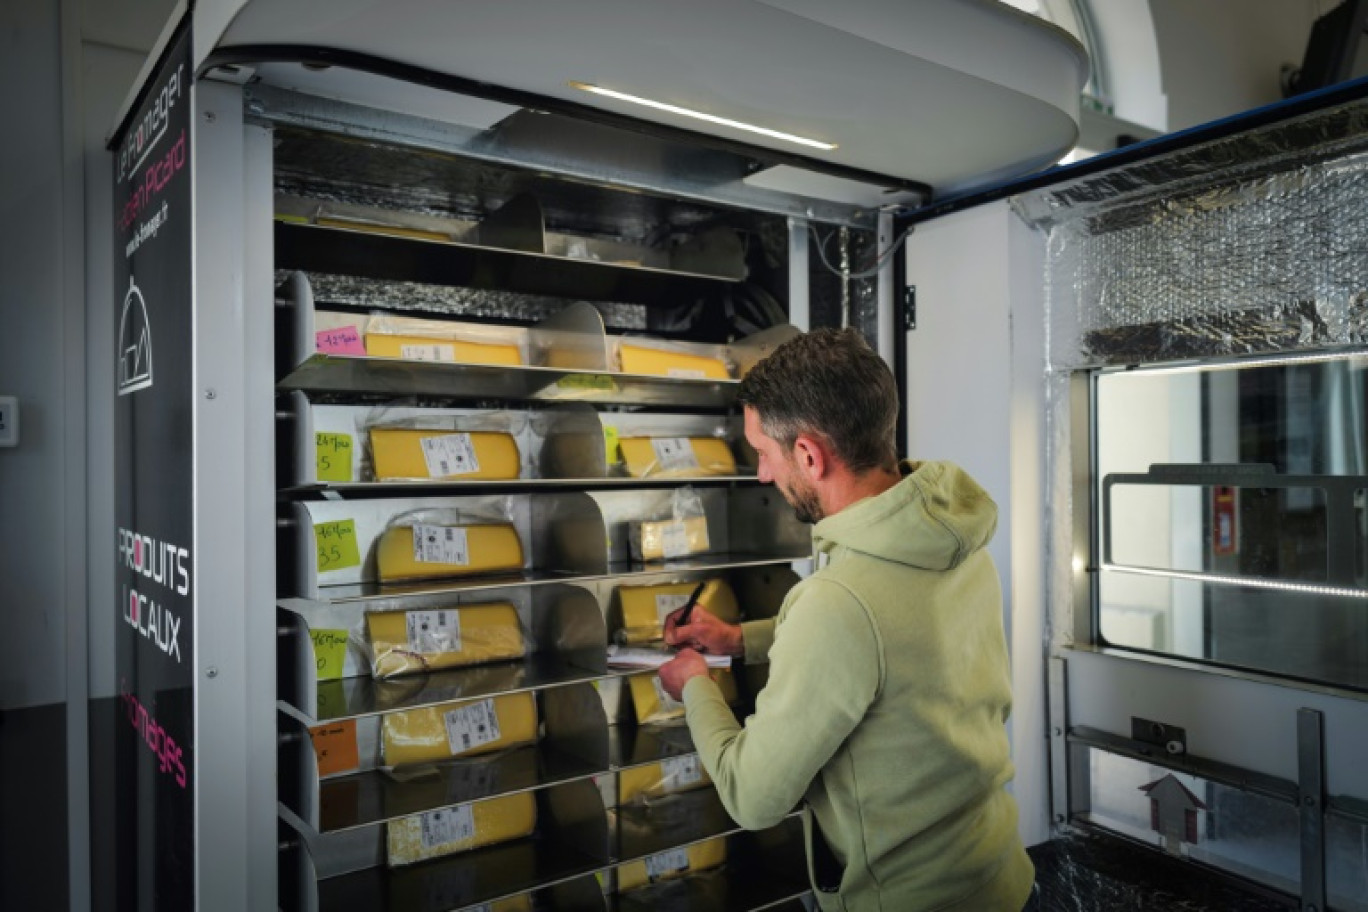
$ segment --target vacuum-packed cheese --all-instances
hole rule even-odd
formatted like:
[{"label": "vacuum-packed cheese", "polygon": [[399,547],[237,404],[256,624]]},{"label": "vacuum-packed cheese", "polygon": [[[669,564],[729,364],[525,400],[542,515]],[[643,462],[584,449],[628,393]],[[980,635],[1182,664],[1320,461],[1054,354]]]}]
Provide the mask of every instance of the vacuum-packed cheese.
[{"label": "vacuum-packed cheese", "polygon": [[696,753],[685,756],[667,759],[661,762],[623,770],[619,773],[618,786],[618,804],[626,805],[642,798],[657,798],[710,785],[711,780]]},{"label": "vacuum-packed cheese", "polygon": [[677,438],[655,437],[621,437],[618,442],[624,466],[631,477],[682,477],[736,474],[736,463],[726,441],[713,437],[691,437]]},{"label": "vacuum-packed cheese", "polygon": [[[623,642],[630,644],[645,643],[662,638],[664,619],[674,611],[684,606],[697,583],[686,582],[641,586],[621,586],[618,590],[622,610]],[[698,604],[715,616],[728,623],[738,623],[739,609],[733,590],[724,579],[708,580],[698,599]]]},{"label": "vacuum-packed cheese", "polygon": [[519,346],[511,344],[476,342],[448,337],[367,332],[364,340],[367,354],[371,356],[419,360],[491,365],[520,366],[523,362]]},{"label": "vacuum-packed cheese", "polygon": [[440,761],[454,757],[475,755],[535,741],[537,737],[538,721],[534,694],[522,692],[482,699],[457,702],[386,714],[381,725],[381,748],[384,765],[391,766]]},{"label": "vacuum-packed cheese", "polygon": [[372,465],[376,480],[412,479],[495,480],[517,479],[520,474],[520,458],[517,444],[510,433],[478,431],[466,432],[404,428],[373,428],[370,432]]},{"label": "vacuum-packed cheese", "polygon": [[720,837],[682,847],[668,850],[640,860],[621,865],[618,869],[618,890],[624,892],[660,881],[719,866],[726,862],[726,838]]},{"label": "vacuum-packed cheese", "polygon": [[[653,673],[628,677],[629,689],[637,721],[643,724],[670,720],[684,717],[685,704],[675,700],[666,693],[658,675]],[[730,704],[734,703],[738,696],[735,681],[731,671],[724,669],[712,669],[711,674],[718,685],[726,702]]]},{"label": "vacuum-packed cheese", "polygon": [[378,678],[423,671],[431,671],[521,657],[526,649],[516,609],[507,602],[409,611],[375,612],[366,614],[366,627],[373,657],[372,665],[373,675]]},{"label": "vacuum-packed cheese", "polygon": [[669,560],[710,552],[707,520],[705,516],[693,516],[683,519],[630,522],[628,526],[629,544],[633,560],[640,561]]},{"label": "vacuum-packed cheese", "polygon": [[400,819],[387,824],[387,849],[389,866],[399,866],[528,836],[534,832],[536,824],[536,805],[533,793],[523,792],[429,812]]},{"label": "vacuum-packed cheese", "polygon": [[517,570],[523,568],[524,556],[518,534],[510,523],[468,525],[436,525],[420,524],[391,527],[382,534],[378,543],[377,564],[379,578],[383,582]]},{"label": "vacuum-packed cheese", "polygon": [[717,358],[697,354],[638,346],[622,343],[619,348],[621,368],[623,373],[685,378],[713,379],[726,380],[731,378],[724,362]]}]

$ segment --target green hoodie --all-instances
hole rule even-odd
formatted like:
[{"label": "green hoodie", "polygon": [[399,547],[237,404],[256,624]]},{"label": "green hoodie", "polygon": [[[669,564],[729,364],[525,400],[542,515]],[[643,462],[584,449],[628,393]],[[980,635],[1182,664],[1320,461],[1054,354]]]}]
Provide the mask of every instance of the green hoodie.
[{"label": "green hoodie", "polygon": [[1004,723],[1010,710],[1010,678],[997,573],[985,548],[996,527],[996,505],[980,486],[950,462],[903,464],[904,480],[880,495],[857,502],[813,527],[813,542],[823,568],[791,589],[775,620],[743,624],[747,662],[770,661],[769,679],[744,727],[738,725],[715,683],[705,676],[691,678],[684,690],[688,723],[699,753],[729,813],[743,828],[760,829],[775,825],[802,801],[812,812],[805,816],[809,870],[822,910],[995,912],[1021,909],[1030,892],[1034,872],[1017,833],[1016,804],[1003,788],[1013,775]]}]

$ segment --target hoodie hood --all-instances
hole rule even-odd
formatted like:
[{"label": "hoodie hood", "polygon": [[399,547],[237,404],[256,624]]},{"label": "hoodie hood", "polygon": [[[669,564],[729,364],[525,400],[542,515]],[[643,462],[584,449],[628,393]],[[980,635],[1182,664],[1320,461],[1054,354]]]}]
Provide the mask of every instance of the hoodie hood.
[{"label": "hoodie hood", "polygon": [[953,568],[990,541],[997,527],[997,506],[986,491],[964,471],[950,462],[902,463],[903,480],[883,493],[857,502],[815,524],[813,532],[814,547],[820,552],[829,552],[839,546],[882,559],[927,570],[941,571]]}]

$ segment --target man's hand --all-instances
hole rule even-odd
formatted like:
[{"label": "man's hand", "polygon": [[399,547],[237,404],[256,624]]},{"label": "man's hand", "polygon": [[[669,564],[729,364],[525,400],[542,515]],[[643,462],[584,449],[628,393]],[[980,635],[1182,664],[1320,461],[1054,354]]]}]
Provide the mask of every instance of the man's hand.
[{"label": "man's hand", "polygon": [[723,622],[699,605],[695,605],[685,626],[679,626],[677,622],[683,610],[678,609],[667,616],[664,627],[664,642],[673,647],[688,647],[703,652],[716,655],[739,656],[744,654],[744,645],[740,626]]},{"label": "man's hand", "polygon": [[705,659],[697,652],[689,648],[684,648],[670,661],[659,668],[659,675],[663,688],[668,695],[677,701],[683,701],[683,690],[688,681],[697,676],[707,676],[709,672]]}]

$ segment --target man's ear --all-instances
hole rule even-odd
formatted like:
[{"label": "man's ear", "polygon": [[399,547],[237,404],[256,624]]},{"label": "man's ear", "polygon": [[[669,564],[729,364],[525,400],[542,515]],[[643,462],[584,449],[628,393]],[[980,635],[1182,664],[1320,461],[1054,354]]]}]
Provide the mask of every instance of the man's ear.
[{"label": "man's ear", "polygon": [[830,450],[825,441],[818,437],[807,435],[799,435],[794,444],[793,451],[793,458],[798,471],[810,481],[818,481],[825,477],[832,467]]}]

